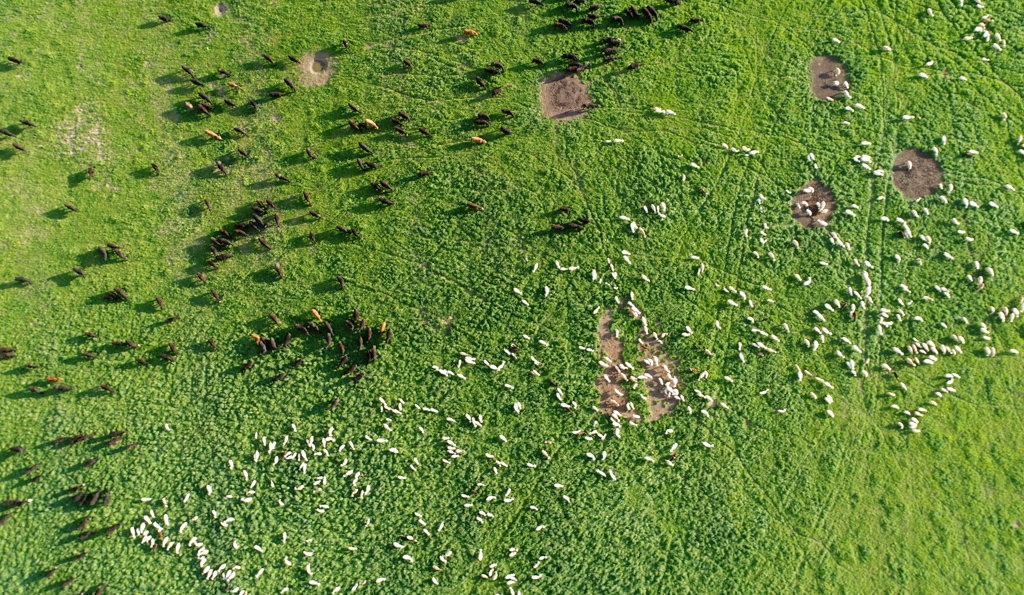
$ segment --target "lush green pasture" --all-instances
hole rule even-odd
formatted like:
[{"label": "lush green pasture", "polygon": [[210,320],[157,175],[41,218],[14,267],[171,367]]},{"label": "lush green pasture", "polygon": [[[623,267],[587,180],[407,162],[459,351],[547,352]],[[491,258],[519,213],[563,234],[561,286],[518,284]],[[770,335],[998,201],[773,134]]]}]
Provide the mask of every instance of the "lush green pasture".
[{"label": "lush green pasture", "polygon": [[[659,2],[660,22],[609,23],[625,4],[604,4],[594,30],[557,3],[439,1],[315,2],[237,0],[218,18],[211,2],[7,1],[0,4],[0,52],[25,61],[0,65],[0,123],[18,136],[0,141],[0,345],[17,347],[18,357],[0,363],[0,500],[32,498],[0,528],[0,590],[6,593],[56,592],[70,576],[74,593],[107,583],[107,593],[324,592],[378,592],[506,593],[509,572],[523,593],[1018,592],[1024,582],[1024,418],[1021,414],[1021,326],[988,310],[1019,307],[1024,288],[1021,199],[1003,185],[1024,189],[1017,135],[1024,134],[1024,13],[1018,3],[850,1],[686,0],[678,7]],[[678,365],[684,402],[660,421],[615,427],[597,407],[598,316],[631,295]],[[581,74],[597,107],[577,121],[553,122],[539,111],[538,81],[563,67],[568,51],[593,65]],[[892,158],[905,147],[933,148],[953,189],[911,203],[892,186]],[[217,271],[208,266],[210,237],[249,218],[255,200],[276,202],[282,227],[267,215],[269,250],[240,237]],[[827,229],[803,229],[790,217],[790,193],[815,176],[834,190],[838,210]],[[828,103],[812,98],[806,64],[824,53],[846,64],[853,99]],[[338,367],[339,351],[291,326],[312,319],[311,308],[331,322],[366,377],[356,383]],[[343,321],[357,307],[377,336],[384,321],[395,337],[365,366]],[[281,79],[300,77],[287,55],[332,52],[329,84],[289,91]],[[964,353],[912,368],[892,351],[918,339],[952,347],[962,334]],[[152,509],[181,554],[140,544],[128,534]],[[79,484],[112,491],[112,503],[85,510],[70,502],[67,488]],[[192,68],[218,106],[212,118],[188,111],[198,95],[180,65]],[[856,319],[822,306],[864,292],[867,270],[873,293]],[[204,542],[212,568],[240,566],[234,579],[205,580],[191,538]],[[550,233],[561,204],[593,222],[580,233]],[[638,370],[637,322],[619,310],[614,321]],[[985,14],[1009,45],[999,52],[972,31]],[[250,333],[281,339],[291,330],[290,347],[261,357]],[[917,435],[894,425],[908,420],[891,406],[928,408]],[[507,73],[484,77],[505,90],[495,98],[472,81],[494,59]],[[602,37],[622,37],[617,63],[601,63]],[[386,208],[368,183],[384,178],[396,188]],[[101,260],[97,245],[121,245],[129,260]],[[850,158],[867,153],[886,174],[877,178]],[[401,109],[413,118],[402,138],[388,120]],[[272,457],[307,449],[309,469]],[[373,118],[380,131],[352,132],[348,119]],[[833,333],[816,352],[805,347],[818,326]],[[900,238],[898,216],[932,242]],[[84,444],[53,446],[54,437],[96,434]],[[88,513],[95,534],[80,544],[76,525]],[[108,448],[103,437],[116,428],[128,432],[122,444]],[[948,373],[959,374],[954,393],[936,396]],[[55,393],[45,376],[58,376],[74,390]],[[559,15],[578,23],[569,33],[551,27]],[[982,291],[966,277],[991,266]],[[752,158],[723,149],[722,143],[760,150]],[[331,427],[330,457],[313,455]],[[127,290],[128,302],[103,299],[115,286]],[[170,341],[181,351],[173,364],[161,359]],[[833,385],[797,378],[796,365]],[[479,111],[492,116],[487,130],[472,123]],[[466,381],[435,373],[434,366],[464,373]],[[708,408],[694,389],[729,406]],[[455,370],[463,351],[481,361]],[[358,228],[361,240],[337,232],[336,225]],[[30,483],[23,470],[37,463],[40,480]],[[642,207],[665,202],[664,220]],[[363,174],[357,156],[382,164]],[[701,16],[688,35],[675,26]],[[879,336],[883,308],[893,324]],[[465,453],[451,460],[446,438]],[[303,189],[322,219],[309,216]],[[625,214],[647,232],[632,234]]]}]

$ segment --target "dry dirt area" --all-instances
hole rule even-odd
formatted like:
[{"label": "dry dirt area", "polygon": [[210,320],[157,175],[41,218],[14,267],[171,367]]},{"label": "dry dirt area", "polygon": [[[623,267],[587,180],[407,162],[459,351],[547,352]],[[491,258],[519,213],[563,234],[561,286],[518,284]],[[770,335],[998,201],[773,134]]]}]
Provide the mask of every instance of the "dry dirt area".
[{"label": "dry dirt area", "polygon": [[328,83],[332,73],[331,60],[331,55],[327,52],[322,51],[314,53],[307,53],[301,59],[299,65],[299,82],[306,86],[322,86]]},{"label": "dry dirt area", "polygon": [[835,200],[831,189],[817,180],[811,180],[794,193],[791,205],[792,217],[805,227],[817,227],[824,226],[832,217],[835,206]]},{"label": "dry dirt area", "polygon": [[895,157],[892,170],[893,174],[893,182],[896,187],[906,199],[916,199],[933,194],[943,181],[943,171],[937,161],[928,153],[922,150],[910,148],[903,151]]},{"label": "dry dirt area", "polygon": [[623,387],[627,377],[616,368],[624,363],[622,356],[623,350],[623,344],[611,327],[613,316],[613,310],[607,308],[602,315],[598,329],[599,341],[602,354],[610,364],[595,381],[598,389],[601,394],[600,403],[600,410],[607,415],[611,415],[616,412],[626,419],[641,419],[635,411],[627,409],[628,398]]},{"label": "dry dirt area", "polygon": [[582,117],[592,105],[587,86],[577,75],[562,71],[557,73],[542,81],[540,88],[540,101],[543,112],[546,117],[557,120],[567,120]]},{"label": "dry dirt area", "polygon": [[847,86],[846,71],[844,66],[837,58],[830,56],[816,56],[809,63],[810,80],[812,92],[817,99],[822,100],[834,99],[843,95],[843,91]]},{"label": "dry dirt area", "polygon": [[645,371],[650,377],[645,380],[648,395],[647,400],[650,412],[647,421],[655,421],[673,410],[679,401],[678,378],[676,374],[678,367],[678,362],[664,357],[660,349],[660,343],[654,335],[641,336],[638,346],[643,358],[641,362]]},{"label": "dry dirt area", "polygon": [[220,17],[227,13],[230,9],[229,5],[224,2],[220,2],[214,6],[214,15]]},{"label": "dry dirt area", "polygon": [[70,155],[85,153],[94,157],[96,161],[103,161],[105,156],[104,146],[101,139],[102,127],[98,121],[90,121],[83,106],[79,105],[73,109],[73,117],[58,125],[58,129],[61,139],[68,148]]}]

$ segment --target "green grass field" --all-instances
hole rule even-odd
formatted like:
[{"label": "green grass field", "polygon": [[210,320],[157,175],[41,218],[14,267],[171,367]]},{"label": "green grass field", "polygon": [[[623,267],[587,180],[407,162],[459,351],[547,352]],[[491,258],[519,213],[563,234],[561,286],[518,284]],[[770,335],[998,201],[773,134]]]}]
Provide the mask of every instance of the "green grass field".
[{"label": "green grass field", "polygon": [[[0,54],[19,57],[0,68],[0,145],[0,345],[17,349],[0,367],[0,499],[31,499],[0,526],[0,592],[66,592],[147,593],[289,592],[460,593],[777,593],[810,592],[1013,593],[1024,583],[1024,429],[1020,395],[1022,328],[1015,318],[1024,297],[1024,208],[1010,186],[1024,190],[1019,135],[1024,134],[1024,10],[1015,2],[805,0],[657,3],[660,20],[610,21],[626,4],[603,4],[594,29],[558,2],[298,2],[237,0],[219,17],[213,2],[9,1],[0,4]],[[663,355],[677,361],[683,403],[655,422],[616,421],[599,412],[599,317],[630,298],[664,340]],[[553,121],[540,113],[539,81],[566,67],[564,52],[578,53],[595,107],[579,120]],[[945,187],[916,202],[903,199],[893,184],[893,156],[908,147],[937,150]],[[816,177],[833,190],[837,206],[827,229],[802,227],[790,216],[791,193]],[[811,96],[808,62],[830,54],[844,63],[853,99],[825,102]],[[273,201],[263,232],[232,236],[231,258],[209,266],[211,238],[251,218],[255,201]],[[288,54],[331,53],[329,83],[304,87]],[[356,382],[322,332],[307,335],[292,325],[313,320],[313,308],[331,324],[364,378]],[[345,321],[357,309],[373,330],[380,357],[368,365]],[[617,308],[614,323],[637,370],[642,323]],[[899,354],[917,340],[943,346],[932,364],[911,365]],[[79,507],[68,488],[110,491],[110,504]],[[579,232],[551,232],[551,225],[583,215],[592,222]],[[280,343],[291,332],[291,345],[262,355],[251,333]],[[212,117],[188,110],[201,89],[214,100]],[[617,62],[601,62],[606,36],[622,37]],[[369,184],[382,178],[395,187],[385,207]],[[625,386],[639,411],[646,411],[643,382]],[[402,109],[412,117],[403,138],[389,120]],[[348,120],[374,119],[380,130],[351,131]],[[851,159],[865,153],[884,174],[878,177]],[[477,74],[504,91],[496,98],[473,83]],[[126,260],[98,252],[108,242],[122,247]],[[904,413],[925,407],[916,434]],[[83,433],[96,436],[77,445],[52,441]],[[125,302],[103,299],[117,286],[130,296]],[[380,163],[379,170],[359,171],[357,157]],[[551,26],[561,16],[576,24],[568,33]],[[490,128],[473,125],[478,111],[491,115]],[[190,66],[204,86],[194,87],[180,65]],[[106,445],[111,430],[127,432],[119,445]],[[482,73],[496,59],[505,74]],[[644,211],[664,202],[667,217]],[[144,526],[156,543],[132,536]],[[723,146],[758,149],[752,157]],[[50,375],[73,390],[55,391]]]}]

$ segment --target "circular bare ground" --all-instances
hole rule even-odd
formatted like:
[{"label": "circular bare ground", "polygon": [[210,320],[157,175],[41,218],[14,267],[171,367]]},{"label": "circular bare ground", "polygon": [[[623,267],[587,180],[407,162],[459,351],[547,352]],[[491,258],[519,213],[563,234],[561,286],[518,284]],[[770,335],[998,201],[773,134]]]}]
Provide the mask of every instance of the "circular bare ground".
[{"label": "circular bare ground", "polygon": [[903,151],[896,156],[893,166],[893,182],[896,187],[906,199],[915,199],[930,195],[936,191],[943,180],[943,173],[941,167],[930,154],[922,150],[910,148]]},{"label": "circular bare ground", "polygon": [[583,116],[592,104],[588,91],[588,87],[578,76],[563,71],[554,74],[542,82],[540,88],[540,101],[543,112],[546,117],[557,120],[565,120],[578,118]]},{"label": "circular bare ground", "polygon": [[227,13],[230,9],[229,5],[225,2],[220,2],[214,6],[214,15],[220,17]]},{"label": "circular bare ground", "polygon": [[321,86],[327,83],[332,73],[331,61],[329,52],[322,52],[308,53],[303,56],[300,61],[299,66],[300,73],[299,78],[300,83],[307,86]]},{"label": "circular bare ground", "polygon": [[812,59],[809,64],[810,79],[812,92],[816,98],[821,100],[834,99],[843,95],[843,91],[848,88],[845,66],[836,58],[831,56],[817,56]]},{"label": "circular bare ground", "polygon": [[797,191],[791,203],[791,211],[793,218],[805,227],[815,227],[824,226],[832,216],[835,208],[835,200],[831,189],[817,180],[811,180]]}]

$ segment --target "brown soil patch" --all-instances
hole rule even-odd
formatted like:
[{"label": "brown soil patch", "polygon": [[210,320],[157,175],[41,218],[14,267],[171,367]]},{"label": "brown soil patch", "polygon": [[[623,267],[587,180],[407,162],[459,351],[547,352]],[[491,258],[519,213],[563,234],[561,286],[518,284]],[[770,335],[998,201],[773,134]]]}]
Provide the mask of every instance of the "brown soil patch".
[{"label": "brown soil patch", "polygon": [[799,189],[795,194],[791,204],[792,217],[805,227],[817,227],[822,226],[830,220],[833,214],[835,206],[835,200],[831,189],[817,180],[812,180]]},{"label": "brown soil patch", "polygon": [[587,86],[578,76],[563,71],[553,75],[542,82],[540,88],[540,101],[544,115],[549,118],[557,120],[566,120],[582,117],[592,105]]},{"label": "brown soil patch", "polygon": [[607,361],[611,363],[595,381],[598,389],[601,394],[600,403],[600,410],[607,415],[611,415],[615,412],[627,419],[640,419],[639,414],[632,410],[627,409],[628,398],[623,386],[628,380],[629,369],[625,367],[622,356],[623,350],[623,344],[611,327],[613,316],[613,310],[607,308],[602,315],[599,325],[598,333],[601,351]]},{"label": "brown soil patch", "polygon": [[812,92],[817,99],[821,100],[834,99],[842,96],[847,83],[845,67],[837,58],[830,56],[817,56],[812,59],[809,64],[810,79]]},{"label": "brown soil patch", "polygon": [[[906,149],[895,157],[893,167],[893,182],[896,187],[906,199],[916,199],[933,194],[943,181],[943,172],[941,167],[931,154],[919,149]],[[907,162],[912,164],[909,168]]]},{"label": "brown soil patch", "polygon": [[678,367],[678,362],[664,357],[660,349],[660,344],[654,336],[648,335],[641,337],[638,347],[643,355],[642,364],[648,376],[645,380],[648,395],[647,399],[650,411],[648,421],[655,421],[673,410],[680,400],[679,395],[677,371]]},{"label": "brown soil patch", "polygon": [[327,52],[308,53],[301,58],[299,65],[299,79],[300,83],[306,86],[323,86],[328,82],[332,74],[331,59],[331,55]]},{"label": "brown soil patch", "polygon": [[227,13],[230,9],[229,5],[224,2],[220,2],[214,6],[214,15],[220,17]]}]

